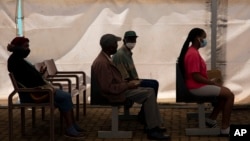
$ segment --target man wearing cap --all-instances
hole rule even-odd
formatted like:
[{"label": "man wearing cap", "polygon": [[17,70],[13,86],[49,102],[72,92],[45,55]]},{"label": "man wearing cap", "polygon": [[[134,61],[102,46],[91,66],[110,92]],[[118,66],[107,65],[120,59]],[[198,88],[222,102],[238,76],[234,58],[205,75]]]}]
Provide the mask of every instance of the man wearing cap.
[{"label": "man wearing cap", "polygon": [[[123,44],[118,50],[117,53],[112,56],[112,60],[121,73],[124,80],[129,80],[127,81],[135,80],[139,80],[140,84],[140,87],[150,87],[154,89],[156,97],[157,97],[158,90],[159,84],[157,80],[151,79],[139,79],[138,75],[132,56],[133,55],[132,50],[135,47],[136,43],[137,35],[135,31],[126,31],[124,35]],[[140,122],[144,123],[145,121],[144,116],[143,105],[139,113],[138,117],[140,121]]]},{"label": "man wearing cap", "polygon": [[138,80],[127,81],[123,79],[120,72],[112,62],[111,56],[117,52],[118,44],[117,42],[121,40],[121,38],[116,36],[112,34],[104,34],[100,40],[100,44],[102,49],[101,51],[94,61],[91,67],[91,81],[93,81],[91,87],[100,90],[100,94],[104,97],[111,103],[123,102],[126,100],[130,100],[137,103],[144,104],[145,116],[147,128],[148,130],[147,135],[149,139],[160,140],[167,140],[171,137],[168,135],[164,135],[163,131],[159,128],[161,124],[161,119],[160,114],[156,100],[154,89],[150,88],[144,88],[139,86]]}]

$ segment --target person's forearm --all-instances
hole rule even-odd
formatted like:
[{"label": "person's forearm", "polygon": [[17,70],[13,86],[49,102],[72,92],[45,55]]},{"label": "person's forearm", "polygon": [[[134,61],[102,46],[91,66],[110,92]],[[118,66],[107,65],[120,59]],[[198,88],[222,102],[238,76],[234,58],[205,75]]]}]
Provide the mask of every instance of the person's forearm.
[{"label": "person's forearm", "polygon": [[215,85],[215,82],[211,81],[208,79],[204,77],[198,73],[196,73],[192,75],[193,78],[196,82],[201,83],[207,84],[210,85]]}]

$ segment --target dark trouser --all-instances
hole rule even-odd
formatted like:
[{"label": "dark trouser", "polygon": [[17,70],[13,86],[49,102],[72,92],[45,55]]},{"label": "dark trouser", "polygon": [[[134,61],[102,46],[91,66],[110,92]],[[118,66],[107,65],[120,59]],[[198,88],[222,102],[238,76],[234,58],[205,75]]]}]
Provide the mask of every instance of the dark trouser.
[{"label": "dark trouser", "polygon": [[159,85],[158,81],[153,79],[139,79],[141,80],[140,87],[149,87],[154,89],[156,97],[157,97]]}]

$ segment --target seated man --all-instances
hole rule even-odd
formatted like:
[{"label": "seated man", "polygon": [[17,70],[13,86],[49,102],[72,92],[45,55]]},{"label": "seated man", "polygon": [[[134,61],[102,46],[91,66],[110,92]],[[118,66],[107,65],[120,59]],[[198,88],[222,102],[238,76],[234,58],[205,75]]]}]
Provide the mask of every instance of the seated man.
[{"label": "seated man", "polygon": [[135,46],[136,44],[136,40],[138,36],[137,37],[136,32],[132,31],[128,31],[124,33],[123,46],[118,49],[116,53],[112,56],[112,60],[113,62],[119,70],[121,72],[123,79],[130,81],[131,80],[140,80],[140,87],[150,87],[154,89],[156,96],[157,98],[157,96],[159,85],[158,81],[153,79],[139,79],[138,75],[132,56],[133,55],[132,50]]},{"label": "seated man", "polygon": [[[12,52],[8,60],[8,71],[12,73],[17,81],[24,86],[28,88],[42,87],[43,86],[47,85],[48,83],[41,75],[28,61],[23,58],[25,58],[29,55],[30,51],[29,44],[29,39],[24,37],[15,37],[7,47],[8,51]],[[82,129],[76,124],[73,112],[73,104],[72,99],[70,94],[61,90],[51,87],[55,93],[54,92],[55,96],[54,98],[55,102],[55,106],[59,108],[59,109],[62,113],[65,119],[66,123],[66,131],[65,136],[75,138],[83,138],[84,136],[83,132],[84,130]],[[31,95],[23,94],[19,94],[21,102],[36,102],[33,96]]]},{"label": "seated man", "polygon": [[161,125],[161,119],[160,114],[156,100],[154,89],[150,88],[146,88],[140,87],[138,81],[134,80],[135,81],[127,81],[123,80],[122,76],[117,68],[113,64],[111,60],[111,55],[116,53],[118,45],[117,41],[121,40],[121,38],[116,36],[112,34],[105,34],[100,38],[100,43],[102,50],[94,61],[91,68],[92,76],[96,79],[91,80],[96,82],[92,83],[97,85],[95,86],[90,86],[95,88],[100,89],[102,95],[111,103],[123,102],[127,99],[144,105],[146,123],[146,127],[148,130],[147,134],[149,139],[162,140],[166,140],[170,138],[170,135],[165,135],[160,127]]},{"label": "seated man", "polygon": [[[140,87],[150,87],[154,89],[156,97],[158,97],[157,96],[159,85],[158,81],[153,79],[139,79],[138,75],[132,56],[133,55],[132,50],[135,46],[137,37],[136,32],[132,31],[126,31],[124,35],[123,43],[122,47],[120,47],[116,53],[112,56],[112,60],[121,73],[124,80],[129,80],[127,81],[136,80],[140,80]],[[145,122],[144,116],[143,105],[138,116],[139,119],[142,123]]]}]

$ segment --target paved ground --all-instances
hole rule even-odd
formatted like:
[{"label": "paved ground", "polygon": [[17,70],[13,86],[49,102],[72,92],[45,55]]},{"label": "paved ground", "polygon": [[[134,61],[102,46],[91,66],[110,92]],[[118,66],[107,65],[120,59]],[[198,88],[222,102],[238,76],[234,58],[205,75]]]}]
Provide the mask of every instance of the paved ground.
[{"label": "paved ground", "polygon": [[[110,129],[110,120],[111,108],[107,107],[104,108],[100,107],[96,107],[88,105],[87,110],[87,115],[80,118],[79,124],[83,127],[88,131],[85,141],[114,141],[118,140],[125,141],[146,141],[147,139],[146,134],[143,133],[143,126],[136,120],[120,121],[120,129],[125,130],[133,130],[133,139],[102,139],[97,137],[97,131],[101,129]],[[186,136],[184,131],[186,127],[196,126],[196,121],[187,121],[186,116],[187,113],[196,111],[193,105],[173,105],[169,104],[167,105],[160,105],[160,111],[165,123],[166,128],[171,136],[171,141],[226,141],[230,140],[226,137],[210,136]],[[30,115],[31,111],[27,109],[26,112],[27,117],[26,130],[26,136],[22,136],[20,132],[20,110],[16,109],[14,113],[15,122],[14,125],[14,141],[44,141],[49,140],[49,131],[48,120],[42,121],[40,115],[40,111],[37,111],[37,120],[36,127],[32,128],[31,123]],[[249,107],[241,107],[236,106],[232,114],[232,123],[239,124],[250,124],[250,117],[249,115],[250,111]],[[8,141],[8,112],[6,108],[0,108],[0,141]],[[57,129],[55,135],[56,141],[71,141],[72,139],[67,138],[60,134],[58,130],[59,128],[59,114],[56,110],[55,125]],[[137,114],[139,110],[139,106],[134,106],[131,110],[131,114]],[[124,110],[120,109],[121,113]],[[48,115],[46,118],[48,119]]]}]

